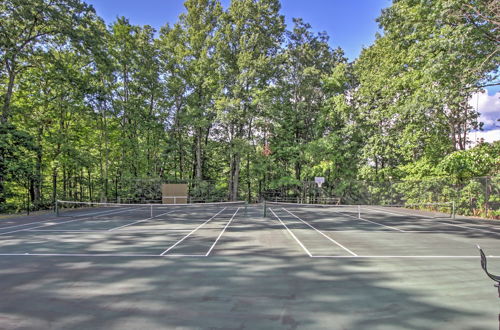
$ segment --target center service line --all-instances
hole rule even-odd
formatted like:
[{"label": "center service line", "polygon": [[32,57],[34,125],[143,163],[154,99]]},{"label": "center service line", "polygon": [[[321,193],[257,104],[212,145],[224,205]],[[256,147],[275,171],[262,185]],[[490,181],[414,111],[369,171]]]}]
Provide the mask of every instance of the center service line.
[{"label": "center service line", "polygon": [[225,231],[226,229],[230,224],[233,220],[236,215],[241,208],[242,207],[238,207],[235,213],[234,213],[229,221],[225,226],[213,244],[208,251],[205,256],[209,256],[209,255],[214,248],[218,241],[221,237]]},{"label": "center service line", "polygon": [[309,257],[313,257],[313,256],[309,251],[302,243],[293,233],[286,225],[276,214],[273,210],[274,209],[269,209],[273,214],[286,229],[290,234],[298,243],[308,255]]},{"label": "center service line", "polygon": [[344,246],[317,229],[291,212],[286,209],[287,208],[282,208],[283,210],[287,212],[291,215],[304,223],[316,231],[323,236],[337,245],[354,256],[357,256],[357,254],[353,252],[349,249],[345,247]]},{"label": "center service line", "polygon": [[188,237],[198,230],[200,228],[213,219],[225,210],[226,210],[227,207],[225,207],[216,214],[204,222],[194,229],[189,233],[173,245],[171,246],[160,254],[160,256],[164,256],[165,254],[183,241]]}]

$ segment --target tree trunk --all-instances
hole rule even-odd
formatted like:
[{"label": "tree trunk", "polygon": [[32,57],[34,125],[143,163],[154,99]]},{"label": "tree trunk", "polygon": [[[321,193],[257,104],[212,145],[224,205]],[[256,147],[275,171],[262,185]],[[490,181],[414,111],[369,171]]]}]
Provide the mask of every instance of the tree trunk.
[{"label": "tree trunk", "polygon": [[42,142],[43,128],[40,126],[37,131],[37,144],[36,155],[35,174],[32,185],[33,185],[32,203],[34,204],[34,208],[37,210],[41,202],[41,197],[42,175],[42,167],[43,155]]},{"label": "tree trunk", "polygon": [[230,176],[229,197],[230,201],[236,201],[238,198],[239,173],[240,171],[240,156],[238,152],[233,152],[231,159],[230,170]]},{"label": "tree trunk", "polygon": [[202,158],[203,160],[202,151],[202,137],[203,131],[202,133],[202,128],[198,128],[197,130],[196,143],[196,179],[198,180],[202,180],[203,175],[202,171],[203,165],[203,163]]},{"label": "tree trunk", "polygon": [[7,64],[8,79],[7,88],[6,92],[4,96],[2,114],[1,119],[1,123],[5,125],[8,121],[10,114],[10,105],[12,97],[15,80],[15,76],[16,74],[14,68]]},{"label": "tree trunk", "polygon": [[93,199],[93,190],[91,176],[91,172],[90,168],[87,168],[88,180],[89,197],[89,201],[92,201]]},{"label": "tree trunk", "polygon": [[[5,177],[7,170],[4,161],[3,162],[4,156],[4,151],[1,147],[0,150],[0,212],[4,211],[4,208],[6,200],[5,193]],[[4,134],[4,133],[1,126],[0,129],[0,136]]]}]

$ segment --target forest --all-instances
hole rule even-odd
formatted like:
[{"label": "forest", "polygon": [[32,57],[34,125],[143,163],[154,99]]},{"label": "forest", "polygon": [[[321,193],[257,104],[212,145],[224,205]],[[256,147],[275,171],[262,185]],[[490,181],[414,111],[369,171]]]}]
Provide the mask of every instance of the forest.
[{"label": "forest", "polygon": [[496,0],[396,0],[381,13],[377,21],[382,31],[357,59],[349,62],[341,48],[332,49],[327,33],[317,33],[301,18],[293,18],[293,26],[286,26],[279,0],[233,0],[225,9],[218,0],[186,0],[184,12],[175,24],[166,24],[158,31],[148,25],[136,26],[123,16],[108,26],[91,6],[80,0],[2,0],[0,10],[0,213],[53,208],[55,200],[96,201],[154,201],[160,182],[189,182],[192,196],[202,201],[243,199],[253,203],[269,196],[294,197],[318,175],[327,178],[322,195],[341,197],[344,203],[430,202],[456,200],[462,213],[500,217],[500,142],[471,144],[471,132],[482,128],[478,112],[468,104],[472,94],[497,84],[500,58],[499,6]]}]

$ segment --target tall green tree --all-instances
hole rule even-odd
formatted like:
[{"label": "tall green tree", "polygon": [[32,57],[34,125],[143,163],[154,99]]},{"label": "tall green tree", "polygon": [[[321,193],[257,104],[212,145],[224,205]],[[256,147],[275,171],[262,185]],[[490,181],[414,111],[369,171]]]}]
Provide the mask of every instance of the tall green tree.
[{"label": "tall green tree", "polygon": [[233,0],[228,9],[221,19],[221,27],[218,32],[217,42],[217,51],[219,71],[220,95],[217,100],[218,118],[221,126],[225,132],[223,135],[224,141],[228,143],[229,169],[229,198],[234,201],[238,198],[241,164],[242,158],[249,146],[248,142],[252,140],[254,131],[254,118],[257,111],[258,94],[267,87],[275,72],[277,54],[283,39],[284,27],[284,17],[279,13],[280,3],[276,0]]},{"label": "tall green tree", "polygon": [[[46,59],[46,54],[54,48],[61,47],[69,47],[83,54],[99,53],[99,43],[100,21],[92,7],[78,0],[60,0],[56,1],[38,0],[34,1],[20,0],[7,0],[0,3],[0,10],[2,21],[0,28],[0,75],[1,105],[0,124],[4,126],[4,130],[17,130],[16,126],[12,125],[11,121],[16,112],[15,104],[18,91],[19,79],[26,71],[38,62]],[[0,149],[0,204],[5,203],[5,178],[7,174],[5,164],[5,157],[11,151]],[[19,136],[17,132],[12,132],[12,136]]]},{"label": "tall green tree", "polygon": [[331,74],[336,65],[345,61],[341,49],[332,50],[328,43],[328,36],[324,33],[314,34],[311,30],[311,26],[300,19],[294,19],[294,28],[286,33],[287,38],[285,48],[280,57],[280,74],[276,86],[278,90],[279,99],[275,100],[276,108],[272,114],[275,128],[272,140],[273,144],[280,149],[279,153],[280,161],[290,163],[293,167],[296,180],[304,179],[302,169],[306,163],[305,156],[305,148],[308,143],[314,141],[323,136],[324,130],[321,120],[322,109],[328,96],[323,82],[324,78]]},{"label": "tall green tree", "polygon": [[[194,177],[199,180],[206,178],[203,173],[206,148],[215,117],[214,101],[218,87],[217,78],[217,63],[215,59],[216,32],[219,27],[219,18],[222,14],[222,8],[219,0],[189,0],[184,3],[187,12],[179,17],[179,21],[171,28],[163,28],[159,43],[164,59],[172,94],[181,93],[178,97],[184,99],[181,108],[177,109],[175,115],[176,129],[191,131],[194,138],[194,143],[192,159],[194,160],[193,168]],[[175,86],[180,80],[182,84],[181,89]],[[179,131],[177,137],[183,136]]]},{"label": "tall green tree", "polygon": [[485,4],[470,0],[435,0],[424,2],[412,0],[398,0],[383,12],[379,22],[385,34],[378,37],[374,45],[364,50],[356,63],[356,71],[360,84],[355,94],[356,106],[361,115],[360,120],[365,125],[366,139],[365,155],[367,163],[374,167],[375,173],[384,173],[383,169],[392,169],[425,156],[436,160],[454,150],[465,148],[468,141],[467,134],[471,129],[479,127],[478,114],[469,107],[467,102],[470,95],[495,77],[498,66],[498,40],[486,36],[494,35],[498,28],[495,24],[474,13]]}]

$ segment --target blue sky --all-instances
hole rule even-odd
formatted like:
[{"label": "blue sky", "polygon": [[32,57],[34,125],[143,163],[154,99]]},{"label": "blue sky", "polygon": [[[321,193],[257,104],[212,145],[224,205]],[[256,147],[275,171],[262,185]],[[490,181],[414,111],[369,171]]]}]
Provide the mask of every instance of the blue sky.
[{"label": "blue sky", "polygon": [[[375,39],[375,34],[378,30],[378,26],[375,20],[381,13],[382,8],[390,6],[391,0],[282,0],[282,13],[286,18],[287,25],[291,26],[292,17],[300,17],[312,25],[313,29],[318,32],[326,31],[330,37],[330,46],[343,48],[348,58],[353,61],[359,54],[363,46],[369,46]],[[175,23],[180,13],[184,12],[183,0],[84,0],[85,2],[93,5],[97,12],[108,24],[113,22],[117,17],[122,16],[129,18],[132,24],[141,25],[150,25],[158,29],[166,23]],[[225,9],[229,4],[230,0],[221,0]]]}]

